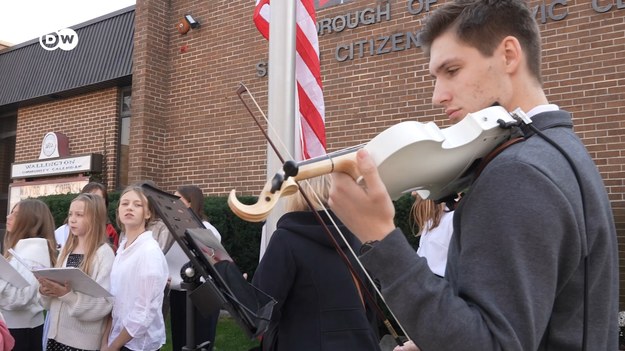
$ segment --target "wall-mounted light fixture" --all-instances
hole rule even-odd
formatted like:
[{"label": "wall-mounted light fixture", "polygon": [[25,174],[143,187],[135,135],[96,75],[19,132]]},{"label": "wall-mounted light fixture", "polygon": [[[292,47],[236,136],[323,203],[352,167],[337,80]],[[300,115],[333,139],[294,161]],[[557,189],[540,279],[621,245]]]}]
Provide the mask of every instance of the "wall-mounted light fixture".
[{"label": "wall-mounted light fixture", "polygon": [[180,34],[186,34],[189,30],[193,28],[194,29],[199,27],[200,23],[196,20],[189,14],[185,14],[182,19],[180,19],[176,26],[176,27]]},{"label": "wall-mounted light fixture", "polygon": [[185,19],[189,24],[192,29],[194,29],[200,26],[200,23],[193,18],[190,14],[186,14],[184,17]]}]

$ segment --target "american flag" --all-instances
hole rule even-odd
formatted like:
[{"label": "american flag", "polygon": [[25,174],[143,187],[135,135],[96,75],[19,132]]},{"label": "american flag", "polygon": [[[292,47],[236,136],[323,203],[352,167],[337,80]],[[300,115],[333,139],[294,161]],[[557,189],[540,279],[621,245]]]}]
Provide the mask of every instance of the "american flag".
[{"label": "american flag", "polygon": [[[302,160],[326,154],[325,119],[325,109],[320,72],[319,49],[316,22],[314,0],[297,0],[296,17],[296,61],[295,66],[297,86],[297,92],[299,107],[300,141],[302,153]],[[257,0],[253,19],[256,26],[262,35],[269,41],[269,30],[270,8],[269,0]]]}]

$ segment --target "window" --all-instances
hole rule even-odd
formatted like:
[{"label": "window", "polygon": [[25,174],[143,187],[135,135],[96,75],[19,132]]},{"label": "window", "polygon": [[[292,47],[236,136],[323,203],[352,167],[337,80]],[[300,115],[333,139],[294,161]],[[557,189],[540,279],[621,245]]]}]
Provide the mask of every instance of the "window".
[{"label": "window", "polygon": [[17,115],[15,111],[3,114],[0,114],[0,247],[1,245],[6,227],[6,215],[10,209],[8,209],[9,197],[9,188],[11,173],[11,165],[15,159],[16,130],[17,124]]},{"label": "window", "polygon": [[129,159],[129,148],[130,128],[131,106],[132,99],[131,96],[131,87],[123,87],[120,92],[120,133],[118,158],[117,173],[117,188],[122,189],[128,185]]}]

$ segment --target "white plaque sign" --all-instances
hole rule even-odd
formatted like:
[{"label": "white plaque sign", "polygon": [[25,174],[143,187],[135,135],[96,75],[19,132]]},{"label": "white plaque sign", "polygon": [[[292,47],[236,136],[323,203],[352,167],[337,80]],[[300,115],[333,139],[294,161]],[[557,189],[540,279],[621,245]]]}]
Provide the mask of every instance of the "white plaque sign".
[{"label": "white plaque sign", "polygon": [[22,163],[16,163],[12,164],[11,175],[11,179],[22,178],[30,178],[55,175],[76,173],[89,172],[99,172],[101,168],[101,155],[97,154],[91,154],[89,155],[51,159]]}]

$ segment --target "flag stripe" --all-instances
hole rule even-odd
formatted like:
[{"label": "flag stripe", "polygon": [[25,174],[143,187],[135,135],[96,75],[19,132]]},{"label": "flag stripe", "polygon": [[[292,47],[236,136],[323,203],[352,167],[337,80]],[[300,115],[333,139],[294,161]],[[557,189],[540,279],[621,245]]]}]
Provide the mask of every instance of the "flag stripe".
[{"label": "flag stripe", "polygon": [[301,105],[308,107],[306,110],[300,109],[301,114],[311,127],[317,138],[321,143],[325,145],[325,133],[318,133],[324,129],[324,125],[323,120],[319,114],[319,111],[315,107],[313,103],[309,98],[307,94],[305,94],[304,90],[298,87],[298,97]]},{"label": "flag stripe", "polygon": [[320,65],[318,57],[318,53],[314,51],[314,49],[311,44],[303,33],[298,27],[296,34],[296,44],[298,49],[297,51],[302,58],[304,64],[306,64],[315,77],[318,85],[321,86],[320,70],[319,69]]},{"label": "flag stripe", "polygon": [[[306,159],[326,154],[325,119],[325,108],[320,71],[319,50],[318,38],[316,28],[316,18],[313,0],[297,0],[296,17],[296,74],[299,109],[300,141],[302,148],[302,158]],[[257,0],[253,20],[260,33],[269,41],[270,0]]]},{"label": "flag stripe", "polygon": [[314,72],[310,70],[310,66],[303,62],[304,59],[297,52],[296,57],[296,74],[298,77],[298,83],[300,84],[301,88],[305,90],[311,101],[315,102],[320,101],[320,104],[315,103],[315,108],[321,111],[322,118],[323,120],[324,111],[323,96],[322,87],[317,78]]},{"label": "flag stripe", "polygon": [[[304,159],[308,159],[314,157],[314,155],[325,155],[325,147],[315,138],[310,126],[308,126],[305,120],[302,120],[302,130],[303,136],[300,138],[302,146],[301,148]],[[307,143],[306,141],[310,141]]]}]

